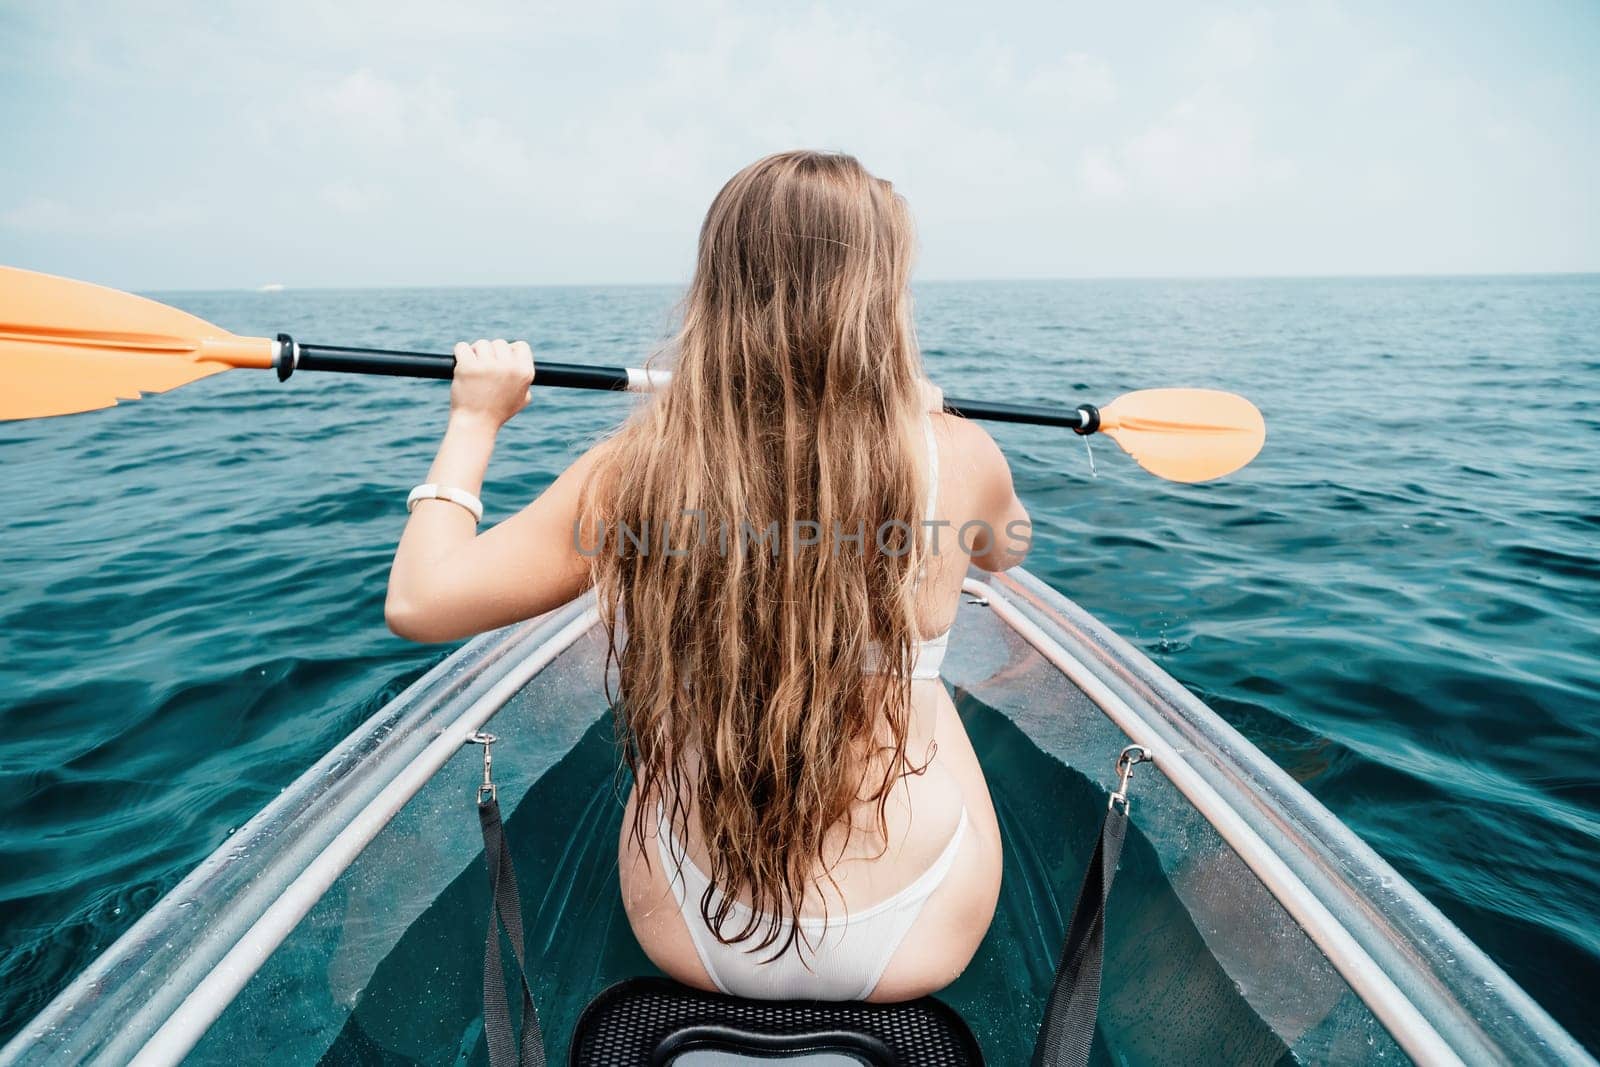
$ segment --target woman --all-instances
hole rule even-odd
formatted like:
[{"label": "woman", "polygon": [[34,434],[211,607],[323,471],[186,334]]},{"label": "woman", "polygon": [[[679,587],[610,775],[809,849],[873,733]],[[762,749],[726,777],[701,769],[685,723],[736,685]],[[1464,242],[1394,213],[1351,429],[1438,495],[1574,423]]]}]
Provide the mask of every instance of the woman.
[{"label": "woman", "polygon": [[969,963],[993,916],[1001,873],[1001,840],[983,773],[938,672],[969,563],[993,571],[1020,563],[1027,521],[1002,454],[981,427],[940,412],[939,393],[923,380],[909,306],[912,229],[903,199],[846,155],[796,151],[764,158],[738,174],[720,191],[705,220],[668,386],[517,515],[476,536],[473,509],[497,430],[526,404],[535,369],[528,346],[497,341],[458,345],[448,430],[396,552],[385,613],[394,632],[421,641],[446,641],[534,616],[596,586],[617,661],[618,728],[634,779],[618,847],[625,911],[642,946],[661,970],[688,985],[754,997],[903,1000],[943,988]]}]

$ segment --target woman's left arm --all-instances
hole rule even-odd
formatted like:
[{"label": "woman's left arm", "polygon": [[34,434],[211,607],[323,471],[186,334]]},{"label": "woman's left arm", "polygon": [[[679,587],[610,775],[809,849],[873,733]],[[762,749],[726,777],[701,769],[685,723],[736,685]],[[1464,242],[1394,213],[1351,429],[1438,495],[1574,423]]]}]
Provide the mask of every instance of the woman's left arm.
[{"label": "woman's left arm", "polygon": [[[472,514],[455,502],[433,499],[419,500],[406,525],[391,568],[385,610],[387,625],[399,636],[426,643],[455,640],[537,615],[570,600],[589,584],[589,565],[574,543],[582,492],[594,465],[593,450],[576,461],[548,489],[519,513],[479,535]],[[478,495],[499,428],[526,405],[534,372],[532,355],[526,343],[482,342],[456,346],[457,365],[452,385],[450,422],[426,481]]]}]

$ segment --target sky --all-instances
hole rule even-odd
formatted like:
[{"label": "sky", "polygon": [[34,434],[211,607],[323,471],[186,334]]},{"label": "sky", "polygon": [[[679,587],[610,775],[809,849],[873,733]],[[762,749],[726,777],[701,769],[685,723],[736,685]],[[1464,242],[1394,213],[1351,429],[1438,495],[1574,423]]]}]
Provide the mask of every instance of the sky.
[{"label": "sky", "polygon": [[1299,0],[1260,6],[1187,3],[780,3],[686,0],[651,5],[293,0],[175,4],[0,0],[0,262],[134,289],[684,282],[700,221],[717,188],[745,163],[792,146],[846,150],[898,186],[918,219],[920,280],[1600,271],[1600,5],[1588,0],[1375,3]]}]

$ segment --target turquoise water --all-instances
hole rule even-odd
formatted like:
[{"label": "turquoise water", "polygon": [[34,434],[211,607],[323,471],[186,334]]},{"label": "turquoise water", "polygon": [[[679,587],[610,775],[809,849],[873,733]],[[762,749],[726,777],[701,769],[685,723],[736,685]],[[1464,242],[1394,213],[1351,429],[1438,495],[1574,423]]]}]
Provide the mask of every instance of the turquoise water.
[{"label": "turquoise water", "polygon": [[[1267,451],[1246,471],[1216,486],[1184,487],[1154,481],[1107,445],[1096,446],[1094,478],[1080,441],[1068,434],[997,426],[1040,535],[1030,568],[1116,626],[1264,748],[1413,881],[1584,1042],[1600,1047],[1584,993],[1600,985],[1600,791],[1593,751],[1600,724],[1600,492],[1591,468],[1600,436],[1600,277],[926,285],[919,290],[919,325],[932,373],[952,394],[1077,403],[1148,385],[1206,384],[1249,394],[1269,419]],[[180,876],[336,740],[448,650],[411,646],[385,632],[382,588],[408,488],[424,475],[446,413],[443,384],[301,375],[285,385],[239,371],[108,412],[0,428],[8,490],[0,531],[7,565],[0,604],[0,1036],[8,1035]],[[162,298],[241,332],[291,332],[305,341],[437,348],[463,336],[528,335],[550,359],[625,363],[667,328],[674,291],[644,288],[167,294]],[[625,398],[542,393],[503,436],[484,495],[492,519],[519,507],[627,405]]]}]

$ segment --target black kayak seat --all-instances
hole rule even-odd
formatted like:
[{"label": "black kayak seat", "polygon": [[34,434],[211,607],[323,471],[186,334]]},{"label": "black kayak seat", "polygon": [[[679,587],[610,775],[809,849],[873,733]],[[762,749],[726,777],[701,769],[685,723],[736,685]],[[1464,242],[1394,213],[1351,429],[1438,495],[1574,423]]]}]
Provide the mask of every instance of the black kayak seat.
[{"label": "black kayak seat", "polygon": [[573,1067],[735,1067],[742,1064],[841,1067],[865,1064],[874,1067],[958,1067],[983,1064],[980,1048],[968,1027],[952,1009],[931,997],[895,1004],[813,1001],[758,1001],[696,990],[662,977],[627,979],[602,991],[582,1012],[571,1039],[569,1062]]}]

